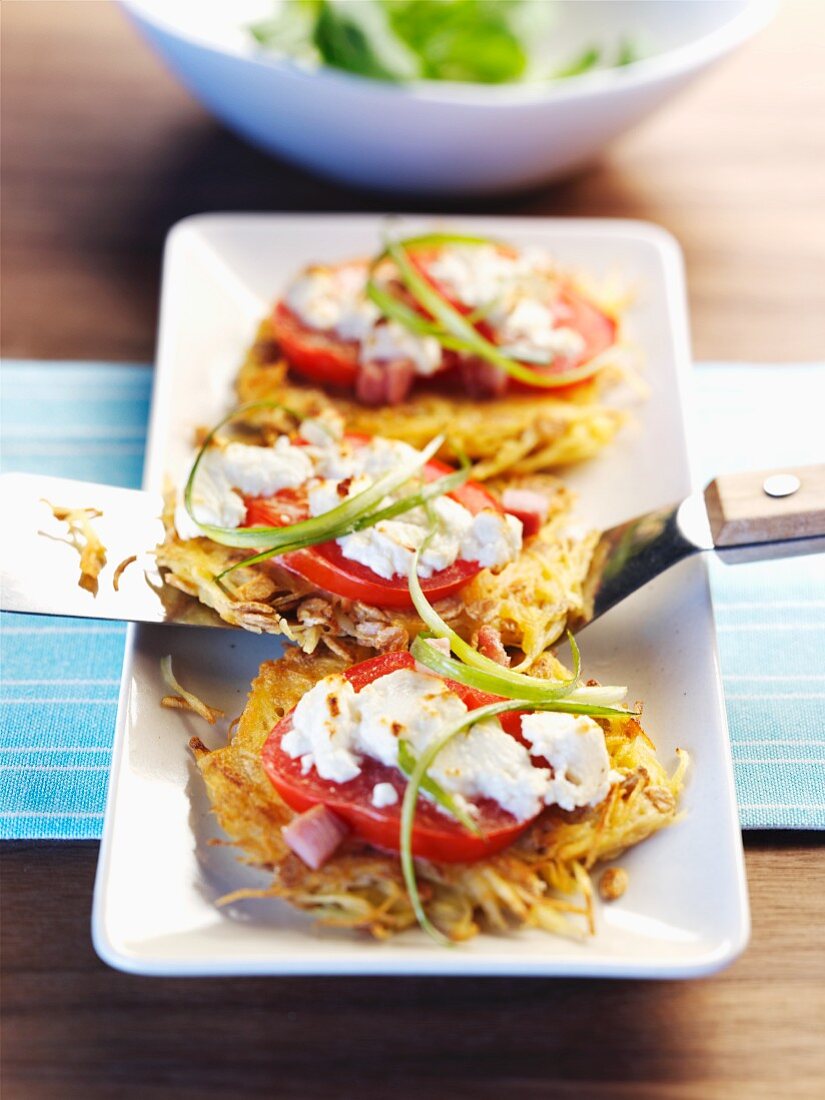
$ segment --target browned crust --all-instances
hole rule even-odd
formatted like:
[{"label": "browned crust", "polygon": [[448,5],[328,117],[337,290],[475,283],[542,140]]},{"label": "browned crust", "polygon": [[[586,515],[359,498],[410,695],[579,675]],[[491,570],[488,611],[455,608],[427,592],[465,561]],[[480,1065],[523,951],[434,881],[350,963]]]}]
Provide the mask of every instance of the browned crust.
[{"label": "browned crust", "polygon": [[483,480],[503,474],[526,474],[554,469],[591,458],[610,442],[625,420],[624,413],[601,402],[601,394],[621,375],[618,352],[616,366],[605,366],[594,379],[566,390],[563,397],[556,394],[519,393],[492,400],[449,394],[419,384],[413,396],[393,407],[369,408],[342,394],[330,394],[289,374],[268,318],[262,322],[235,381],[239,402],[278,400],[304,415],[314,415],[332,405],[343,418],[348,430],[400,439],[420,449],[440,433],[448,438],[439,455],[450,462],[465,454],[476,464],[475,476]]},{"label": "browned crust", "polygon": [[[565,935],[581,935],[593,930],[591,867],[600,860],[611,859],[674,820],[686,760],[669,776],[637,722],[604,723],[611,763],[621,776],[599,808],[568,813],[548,809],[520,841],[499,855],[475,864],[439,865],[419,861],[417,870],[425,903],[432,918],[454,938],[463,939],[485,930],[530,926]],[[326,652],[310,657],[293,648],[280,660],[263,664],[229,745],[211,752],[196,738],[191,743],[213,809],[224,832],[242,851],[242,859],[271,873],[271,883],[258,890],[239,891],[224,901],[253,896],[275,896],[315,915],[325,924],[365,929],[380,938],[410,927],[415,921],[396,857],[350,841],[324,868],[313,872],[286,848],[280,830],[293,816],[269,782],[261,766],[261,748],[273,726],[319,678],[345,669],[349,662]],[[369,651],[355,649],[351,659],[361,660]]]}]

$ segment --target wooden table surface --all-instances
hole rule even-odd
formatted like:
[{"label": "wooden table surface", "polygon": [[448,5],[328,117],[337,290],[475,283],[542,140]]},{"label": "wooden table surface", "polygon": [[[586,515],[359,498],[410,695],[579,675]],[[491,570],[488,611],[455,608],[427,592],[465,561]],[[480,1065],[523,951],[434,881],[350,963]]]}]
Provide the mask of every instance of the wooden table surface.
[{"label": "wooden table surface", "polygon": [[[96,843],[14,843],[4,845],[2,902],[4,1082],[6,1100],[53,1098],[276,1096],[281,1100],[338,1097],[535,1097],[718,1098],[819,1097],[825,1089],[825,954],[823,950],[825,855],[815,834],[749,833],[745,842],[755,931],[747,953],[722,975],[690,983],[400,979],[156,980],[121,976],[97,962],[89,941],[89,918]],[[2,349],[5,356],[149,360],[153,350],[160,251],[165,232],[179,217],[206,210],[384,210],[398,205],[392,198],[358,195],[267,159],[227,134],[179,89],[111,4],[71,1],[3,3]],[[576,178],[524,196],[468,204],[423,202],[420,208],[504,213],[625,216],[650,219],[674,231],[686,250],[696,357],[763,361],[822,358],[825,351],[825,3],[790,1],[769,30]]]}]

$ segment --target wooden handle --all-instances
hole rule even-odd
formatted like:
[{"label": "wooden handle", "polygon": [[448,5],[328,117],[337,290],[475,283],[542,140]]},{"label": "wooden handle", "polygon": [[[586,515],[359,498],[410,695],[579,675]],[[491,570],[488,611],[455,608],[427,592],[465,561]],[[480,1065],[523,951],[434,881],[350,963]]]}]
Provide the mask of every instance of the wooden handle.
[{"label": "wooden handle", "polygon": [[705,490],[705,502],[715,545],[719,547],[730,547],[794,539],[825,536],[825,465],[728,475],[716,478]]}]

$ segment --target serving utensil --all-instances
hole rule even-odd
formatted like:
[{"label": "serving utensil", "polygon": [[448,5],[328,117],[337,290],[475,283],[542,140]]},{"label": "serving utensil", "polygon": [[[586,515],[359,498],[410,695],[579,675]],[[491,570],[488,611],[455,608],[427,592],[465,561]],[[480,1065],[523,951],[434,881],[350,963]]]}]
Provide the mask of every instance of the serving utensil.
[{"label": "serving utensil", "polygon": [[[4,515],[14,518],[4,535],[0,607],[8,611],[96,619],[228,627],[217,615],[162,581],[152,551],[163,538],[161,494],[64,479],[17,473],[0,476]],[[694,553],[713,550],[726,562],[760,560],[825,551],[825,465],[718,476],[704,491],[674,505],[650,512],[603,532],[596,546],[586,587],[593,610],[570,627],[577,631],[670,567]],[[106,550],[106,563],[99,577],[96,595],[79,585],[79,553],[67,540],[66,525],[54,517],[50,504],[69,509],[93,508],[102,513],[92,524]],[[113,583],[120,564],[133,559],[118,575],[117,589]]]}]

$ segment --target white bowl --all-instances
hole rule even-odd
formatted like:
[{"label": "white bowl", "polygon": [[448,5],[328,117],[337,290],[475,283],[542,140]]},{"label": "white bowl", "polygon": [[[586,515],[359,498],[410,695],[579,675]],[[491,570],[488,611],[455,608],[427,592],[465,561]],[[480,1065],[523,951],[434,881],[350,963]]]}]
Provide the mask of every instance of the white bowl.
[{"label": "white bowl", "polygon": [[259,147],[346,183],[410,193],[486,193],[531,186],[568,173],[592,158],[605,143],[630,127],[763,26],[775,10],[775,0],[597,0],[562,3],[552,51],[567,60],[588,44],[613,45],[626,35],[641,36],[656,51],[645,59],[622,68],[594,71],[553,83],[488,85],[424,81],[396,85],[345,73],[328,67],[313,68],[261,51],[245,28],[273,8],[267,0],[123,0],[127,11],[186,87],[223,122]]}]

